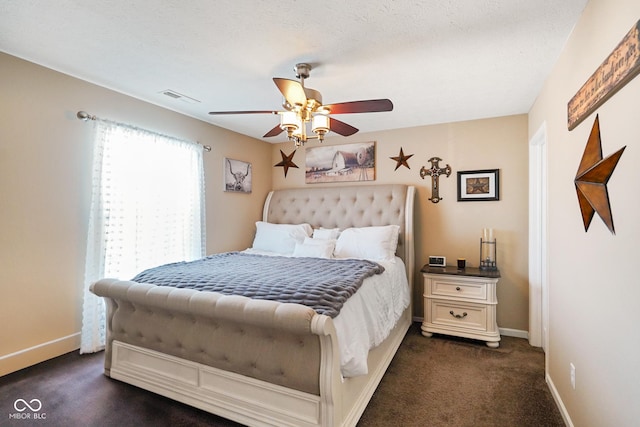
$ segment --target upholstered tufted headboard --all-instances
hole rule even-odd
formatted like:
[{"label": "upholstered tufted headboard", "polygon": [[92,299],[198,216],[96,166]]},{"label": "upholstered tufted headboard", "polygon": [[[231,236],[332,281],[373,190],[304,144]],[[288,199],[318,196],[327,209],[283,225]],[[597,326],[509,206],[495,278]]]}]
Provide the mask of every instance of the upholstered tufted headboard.
[{"label": "upholstered tufted headboard", "polygon": [[274,190],[269,193],[265,202],[263,213],[263,221],[274,223],[287,223],[291,224],[308,223],[314,228],[340,228],[372,226],[394,224],[400,226],[400,236],[396,253],[405,263],[407,270],[407,279],[412,283],[414,267],[413,215],[414,187],[400,184],[389,184],[385,185],[316,187]]}]

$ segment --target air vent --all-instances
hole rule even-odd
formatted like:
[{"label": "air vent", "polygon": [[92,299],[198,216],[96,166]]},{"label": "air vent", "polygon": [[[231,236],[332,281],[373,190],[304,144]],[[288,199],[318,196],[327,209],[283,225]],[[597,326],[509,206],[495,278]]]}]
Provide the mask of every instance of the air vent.
[{"label": "air vent", "polygon": [[200,103],[200,101],[191,97],[179,93],[170,89],[169,89],[158,92],[162,94],[172,98],[175,99],[191,104]]},{"label": "air vent", "polygon": [[178,94],[167,90],[168,91],[164,91],[163,94],[173,98],[178,99],[182,97]]}]

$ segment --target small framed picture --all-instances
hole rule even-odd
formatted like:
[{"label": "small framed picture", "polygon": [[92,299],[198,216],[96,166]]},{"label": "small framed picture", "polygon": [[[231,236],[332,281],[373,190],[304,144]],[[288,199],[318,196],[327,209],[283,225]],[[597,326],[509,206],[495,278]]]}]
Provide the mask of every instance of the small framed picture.
[{"label": "small framed picture", "polygon": [[495,201],[499,200],[499,169],[492,169],[488,170],[457,171],[457,201]]},{"label": "small framed picture", "polygon": [[233,159],[225,158],[224,161],[224,191],[228,192],[251,193],[252,189],[252,170],[251,163]]}]

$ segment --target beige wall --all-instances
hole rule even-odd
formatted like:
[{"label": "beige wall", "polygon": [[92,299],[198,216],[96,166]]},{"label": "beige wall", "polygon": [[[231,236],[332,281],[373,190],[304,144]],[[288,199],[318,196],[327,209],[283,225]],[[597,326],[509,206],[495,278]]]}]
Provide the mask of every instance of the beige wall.
[{"label": "beige wall", "polygon": [[[287,187],[304,186],[304,149],[299,150],[294,160],[302,169],[290,169],[288,178],[284,180],[282,168],[272,168],[280,159],[279,148],[291,153],[291,144],[271,145],[239,135],[4,54],[0,54],[0,190],[2,197],[0,220],[0,375],[77,348],[81,319],[81,293],[90,193],[92,124],[79,121],[74,116],[79,109],[103,117],[212,145],[213,151],[205,154],[208,253],[244,248],[250,245],[256,220],[260,219],[262,205],[268,189]],[[477,265],[480,230],[485,227],[495,227],[498,240],[498,261],[503,277],[499,286],[498,324],[502,328],[527,330],[527,117],[516,116],[357,135],[347,138],[328,138],[326,145],[373,140],[377,141],[378,166],[376,183],[398,182],[417,185],[416,216],[416,255],[418,270],[429,254],[446,255],[450,260],[465,256],[471,265]],[[498,167],[501,171],[501,200],[497,202],[474,202],[460,203],[456,201],[456,171]],[[253,162],[253,193],[249,195],[222,192],[223,158],[228,157]],[[430,203],[430,181],[420,179],[419,170],[433,156],[439,156],[453,167],[452,177],[441,179],[441,203]],[[411,170],[402,167],[394,172],[395,162],[388,157],[397,156],[401,145],[407,154],[415,154],[409,161]],[[416,283],[416,316],[422,316],[421,281]]]},{"label": "beige wall", "polygon": [[[376,181],[367,183],[402,183],[417,186],[417,193],[415,214],[416,230],[416,261],[417,267],[414,297],[414,316],[423,317],[422,276],[418,272],[429,255],[444,255],[451,265],[459,257],[465,257],[471,266],[478,266],[480,233],[483,228],[495,228],[498,245],[497,258],[502,277],[498,287],[499,304],[497,310],[499,328],[528,331],[528,147],[526,114],[506,117],[370,133],[359,133],[347,138],[338,137],[328,138],[324,145],[376,141]],[[457,170],[500,169],[500,201],[484,202],[457,202],[456,179]],[[282,167],[273,168],[273,188],[304,187],[304,183],[305,149],[300,147],[292,159],[299,169],[290,168],[286,179]],[[428,161],[431,157],[442,157],[441,167],[449,163],[453,171],[449,178],[440,177],[440,196],[444,199],[436,204],[428,200],[431,195],[431,178],[421,179],[419,173],[421,166],[431,167]],[[272,165],[281,161],[280,150],[289,155],[294,149],[292,142],[274,145],[272,152]],[[395,171],[396,162],[389,157],[398,156],[401,146],[406,154],[414,154],[408,161],[410,168],[402,167]]]},{"label": "beige wall", "polygon": [[[636,0],[592,0],[588,4],[555,67],[530,113],[528,134],[532,135],[546,121],[548,151],[549,215],[549,314],[548,379],[575,426],[624,426],[637,425],[640,415],[638,400],[640,396],[640,336],[637,319],[640,284],[637,274],[640,234],[640,198],[636,187],[640,181],[640,121],[638,117],[640,93],[640,77],[635,78],[596,111],[599,116],[603,156],[608,156],[626,145],[626,149],[607,185],[616,234],[611,234],[599,217],[595,216],[588,231],[584,230],[573,181],[595,118],[595,112],[571,132],[567,130],[567,103],[640,18],[640,3]],[[574,391],[570,384],[570,362],[576,367],[576,387]]]},{"label": "beige wall", "polygon": [[[92,151],[92,124],[82,122],[74,117],[79,109],[102,117],[212,145],[213,151],[204,155],[207,209],[207,249],[209,253],[249,247],[253,234],[252,223],[259,219],[266,194],[271,187],[270,144],[236,134],[1,53],[0,55],[0,375],[78,348],[81,319],[81,295],[90,195]],[[249,195],[222,192],[223,160],[225,156],[253,162],[253,193]]]}]

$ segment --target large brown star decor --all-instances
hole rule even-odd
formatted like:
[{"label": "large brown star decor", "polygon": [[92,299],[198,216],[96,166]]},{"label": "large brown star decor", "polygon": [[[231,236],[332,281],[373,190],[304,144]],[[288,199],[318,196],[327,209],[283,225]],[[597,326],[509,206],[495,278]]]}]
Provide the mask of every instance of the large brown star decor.
[{"label": "large brown star decor", "polygon": [[280,150],[282,161],[273,166],[276,167],[283,167],[284,169],[284,174],[286,178],[288,171],[289,167],[298,168],[298,167],[292,160],[295,154],[296,150],[294,150],[291,154],[287,155],[286,156],[282,150]]},{"label": "large brown star decor", "polygon": [[403,165],[410,169],[407,160],[413,156],[413,154],[407,155],[404,154],[401,146],[399,155],[394,157],[390,157],[390,159],[394,160],[397,162],[396,166],[394,170],[396,170],[401,166]]},{"label": "large brown star decor", "polygon": [[610,231],[615,234],[607,187],[608,182],[626,146],[604,159],[602,157],[602,152],[599,119],[597,115],[596,117],[587,144],[574,181],[585,229],[587,232],[596,211]]}]

